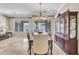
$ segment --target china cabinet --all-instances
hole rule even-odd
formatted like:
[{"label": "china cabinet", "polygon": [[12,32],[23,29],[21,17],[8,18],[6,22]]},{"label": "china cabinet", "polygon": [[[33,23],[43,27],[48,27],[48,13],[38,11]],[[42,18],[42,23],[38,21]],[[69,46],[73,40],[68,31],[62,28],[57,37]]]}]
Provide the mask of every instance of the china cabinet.
[{"label": "china cabinet", "polygon": [[70,10],[67,11],[62,14],[58,14],[57,19],[56,17],[55,28],[56,26],[55,30],[56,29],[55,33],[56,31],[55,35],[55,39],[56,43],[60,46],[58,47],[61,47],[63,51],[67,54],[73,55],[78,54],[77,40],[77,16],[78,12],[72,11],[68,11]]}]

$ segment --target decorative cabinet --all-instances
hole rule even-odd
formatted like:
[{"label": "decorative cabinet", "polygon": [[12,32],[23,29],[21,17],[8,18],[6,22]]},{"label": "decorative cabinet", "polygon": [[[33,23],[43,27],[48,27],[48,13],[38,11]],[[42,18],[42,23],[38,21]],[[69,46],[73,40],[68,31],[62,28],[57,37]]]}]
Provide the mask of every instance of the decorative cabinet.
[{"label": "decorative cabinet", "polygon": [[78,54],[78,50],[77,41],[77,13],[79,12],[72,12],[68,10],[68,11],[62,14],[60,14],[58,15],[56,20],[55,25],[56,29],[55,27],[56,31],[54,32],[56,32],[55,35],[55,39],[56,43],[60,46],[58,47],[61,47],[66,54],[68,54],[73,55]]}]

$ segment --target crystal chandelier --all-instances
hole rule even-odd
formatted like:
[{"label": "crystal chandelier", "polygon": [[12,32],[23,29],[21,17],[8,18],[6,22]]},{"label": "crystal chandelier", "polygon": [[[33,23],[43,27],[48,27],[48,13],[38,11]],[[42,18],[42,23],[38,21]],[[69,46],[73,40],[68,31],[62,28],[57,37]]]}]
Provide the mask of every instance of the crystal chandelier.
[{"label": "crystal chandelier", "polygon": [[40,15],[36,17],[37,22],[38,21],[41,21],[45,19],[42,15],[42,12],[41,7],[42,3],[40,3],[40,14],[39,12]]}]

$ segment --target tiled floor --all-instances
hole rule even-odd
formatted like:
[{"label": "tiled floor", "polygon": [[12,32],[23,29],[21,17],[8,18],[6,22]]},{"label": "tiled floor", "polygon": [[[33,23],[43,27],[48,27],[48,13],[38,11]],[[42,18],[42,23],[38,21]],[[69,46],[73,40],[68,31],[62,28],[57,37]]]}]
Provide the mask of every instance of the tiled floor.
[{"label": "tiled floor", "polygon": [[[14,37],[0,41],[0,55],[28,55],[27,50],[28,50],[27,47],[28,49],[28,44],[26,36],[25,38],[23,37]],[[53,50],[52,53],[53,51],[53,55],[65,55],[65,54],[55,43],[53,46]]]},{"label": "tiled floor", "polygon": [[12,55],[22,55],[27,54],[27,47],[28,49],[27,41],[24,40],[26,39],[19,37],[14,37],[0,41],[0,53],[1,55],[5,54]]},{"label": "tiled floor", "polygon": [[66,55],[64,51],[56,44],[54,44],[53,47],[53,52],[52,50],[53,54],[54,55]]}]

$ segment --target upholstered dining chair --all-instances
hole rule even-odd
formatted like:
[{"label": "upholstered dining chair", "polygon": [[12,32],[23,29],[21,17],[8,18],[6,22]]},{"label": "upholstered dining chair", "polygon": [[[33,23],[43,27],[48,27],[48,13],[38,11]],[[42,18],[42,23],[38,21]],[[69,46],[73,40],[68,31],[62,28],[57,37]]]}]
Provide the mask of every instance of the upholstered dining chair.
[{"label": "upholstered dining chair", "polygon": [[43,35],[39,34],[37,35],[33,35],[33,51],[35,55],[46,55],[48,52],[48,35],[46,34]]}]

